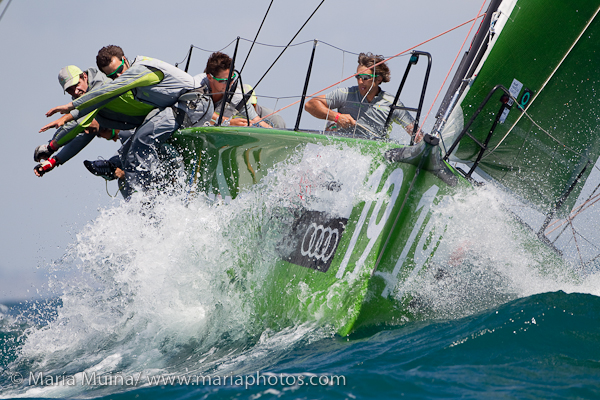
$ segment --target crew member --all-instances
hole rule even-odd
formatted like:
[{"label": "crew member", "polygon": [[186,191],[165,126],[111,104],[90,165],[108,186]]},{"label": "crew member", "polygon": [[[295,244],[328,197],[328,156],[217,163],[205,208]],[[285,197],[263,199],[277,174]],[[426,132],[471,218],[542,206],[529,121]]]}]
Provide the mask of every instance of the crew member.
[{"label": "crew member", "polygon": [[[204,73],[195,76],[195,78],[201,81],[203,86],[207,86],[214,106],[214,112],[212,117],[211,124],[218,122],[219,114],[221,110],[224,98],[232,60],[228,55],[220,52],[214,52],[209,56]],[[240,86],[237,81],[237,75],[233,73],[230,88],[233,95],[224,108],[224,114],[221,123],[222,125],[241,126],[247,126],[246,109],[247,111],[250,124],[267,128],[272,128],[266,122],[262,121],[252,106],[247,106],[242,103],[243,97]]]},{"label": "crew member", "polygon": [[[388,137],[390,128],[384,133],[384,126],[394,98],[379,87],[381,83],[390,81],[390,70],[385,63],[378,64],[385,59],[381,56],[370,53],[359,53],[356,77],[358,86],[346,88],[341,88],[327,94],[316,97],[308,101],[305,106],[305,110],[315,117],[329,121],[326,129],[337,131],[345,135],[359,138],[384,139]],[[394,109],[392,121],[398,123],[410,134],[412,133],[414,118],[405,110]],[[397,106],[404,106],[400,101]]]}]

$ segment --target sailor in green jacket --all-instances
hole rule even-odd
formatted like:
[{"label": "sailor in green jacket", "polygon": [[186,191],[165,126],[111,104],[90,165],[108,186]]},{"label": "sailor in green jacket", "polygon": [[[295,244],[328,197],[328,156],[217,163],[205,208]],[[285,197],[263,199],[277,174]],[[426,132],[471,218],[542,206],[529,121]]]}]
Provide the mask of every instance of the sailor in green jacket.
[{"label": "sailor in green jacket", "polygon": [[68,113],[76,119],[83,115],[104,107],[112,100],[130,90],[135,100],[154,107],[152,111],[147,115],[145,121],[120,150],[127,186],[126,191],[130,194],[138,188],[148,189],[159,172],[157,168],[159,164],[158,152],[159,146],[169,138],[173,132],[181,127],[204,125],[209,122],[213,112],[211,99],[205,95],[205,91],[194,77],[167,63],[139,55],[131,64],[120,47],[111,45],[101,49],[97,56],[97,66],[113,81],[88,92],[71,103],[51,109],[47,114],[49,116],[57,112]]},{"label": "sailor in green jacket", "polygon": [[[117,132],[132,129],[142,124],[148,112],[152,110],[151,106],[134,100],[131,92],[127,92],[109,103],[105,108],[96,111],[78,119],[68,122],[60,127],[48,144],[38,146],[34,152],[34,160],[40,163],[33,169],[37,176],[42,176],[57,166],[64,164],[91,142],[96,135],[104,137],[110,140],[117,137]],[[64,91],[70,94],[73,99],[77,99],[87,92],[93,90],[110,81],[105,75],[94,68],[89,68],[85,72],[72,64],[61,69],[58,76],[59,82]],[[58,153],[52,157],[55,151],[61,149]],[[123,131],[120,136],[127,136]]]}]

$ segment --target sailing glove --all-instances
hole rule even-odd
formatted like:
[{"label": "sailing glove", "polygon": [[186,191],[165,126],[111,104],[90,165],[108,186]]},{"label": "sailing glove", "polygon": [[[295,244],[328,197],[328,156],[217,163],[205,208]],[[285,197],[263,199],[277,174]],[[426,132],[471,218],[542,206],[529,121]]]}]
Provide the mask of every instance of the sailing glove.
[{"label": "sailing glove", "polygon": [[38,176],[42,176],[46,173],[52,170],[57,165],[57,161],[53,158],[49,158],[48,160],[44,160],[39,164],[34,167],[34,170]]},{"label": "sailing glove", "polygon": [[53,145],[54,143],[51,141],[50,143],[43,145],[37,146],[34,152],[34,161],[39,162],[42,160],[48,160],[51,156],[57,149],[57,146]]}]

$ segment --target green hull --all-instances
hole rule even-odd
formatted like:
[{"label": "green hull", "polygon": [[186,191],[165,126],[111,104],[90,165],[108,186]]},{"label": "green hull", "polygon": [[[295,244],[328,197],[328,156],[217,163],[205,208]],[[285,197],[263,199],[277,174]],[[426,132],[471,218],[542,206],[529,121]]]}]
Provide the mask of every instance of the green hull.
[{"label": "green hull", "polygon": [[[528,117],[514,105],[495,130],[485,155],[479,167],[487,174],[531,202],[545,213],[552,212],[558,199],[562,198],[590,160],[591,164],[581,178],[586,178],[600,152],[598,116],[600,112],[597,89],[600,78],[600,67],[597,43],[600,39],[600,20],[597,15],[600,4],[598,0],[551,1],[543,0],[518,0],[513,9],[503,9],[504,26],[497,27],[492,46],[459,104],[463,117],[458,115],[458,106],[454,116],[466,124],[495,85],[504,85],[526,109]],[[500,98],[503,93],[498,90],[471,127],[470,133],[480,141],[484,141],[501,106]],[[471,138],[465,137],[455,153],[459,159],[475,161],[479,148]],[[571,209],[583,185],[578,185],[563,206],[563,214]]]},{"label": "green hull", "polygon": [[[388,143],[296,132],[266,130],[257,128],[211,128],[189,128],[178,133],[173,141],[184,156],[192,188],[208,195],[234,199],[262,180],[281,162],[297,166],[310,165],[325,152],[332,158],[331,166],[319,171],[326,179],[301,177],[300,181],[285,183],[295,190],[290,195],[297,199],[288,231],[284,235],[277,265],[271,270],[259,297],[254,294],[258,315],[269,320],[269,325],[277,328],[304,321],[316,321],[332,324],[340,335],[347,335],[359,326],[393,322],[408,312],[402,301],[407,301],[398,283],[413,279],[430,260],[439,244],[444,229],[430,224],[431,208],[460,188],[470,186],[464,179],[454,178],[457,184],[450,186],[432,173],[408,163],[385,161],[384,151],[397,146]],[[336,154],[342,156],[349,152],[360,155],[367,163],[348,176],[348,159],[336,165],[334,161]],[[349,207],[326,211],[321,206],[333,202],[346,203]],[[431,157],[440,157],[439,147],[432,147]],[[458,176],[445,164],[447,174]]]}]

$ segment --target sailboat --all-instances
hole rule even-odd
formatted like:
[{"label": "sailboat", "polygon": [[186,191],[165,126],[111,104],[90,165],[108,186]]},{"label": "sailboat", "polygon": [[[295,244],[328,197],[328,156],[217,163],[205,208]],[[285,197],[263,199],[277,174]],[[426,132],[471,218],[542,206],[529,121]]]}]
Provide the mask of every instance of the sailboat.
[{"label": "sailboat", "polygon": [[[312,320],[332,325],[342,337],[366,325],[393,323],[411,315],[410,284],[428,268],[442,242],[451,220],[441,221],[432,218],[434,211],[448,202],[457,193],[472,190],[475,174],[502,186],[545,214],[547,220],[527,245],[534,251],[547,252],[549,259],[558,255],[546,247],[543,231],[551,220],[569,212],[600,153],[597,122],[600,109],[595,92],[600,73],[596,45],[600,29],[597,17],[599,1],[548,2],[543,0],[492,0],[470,47],[462,61],[440,109],[435,127],[420,143],[402,146],[392,141],[360,139],[323,131],[279,130],[250,127],[213,126],[183,129],[174,135],[173,143],[183,157],[191,193],[202,194],[213,200],[228,203],[259,187],[281,186],[279,206],[269,210],[281,236],[260,294],[253,293],[256,315],[275,327]],[[428,53],[413,52],[407,71]],[[422,104],[412,109],[418,118]],[[275,169],[286,173],[276,176]]]}]

